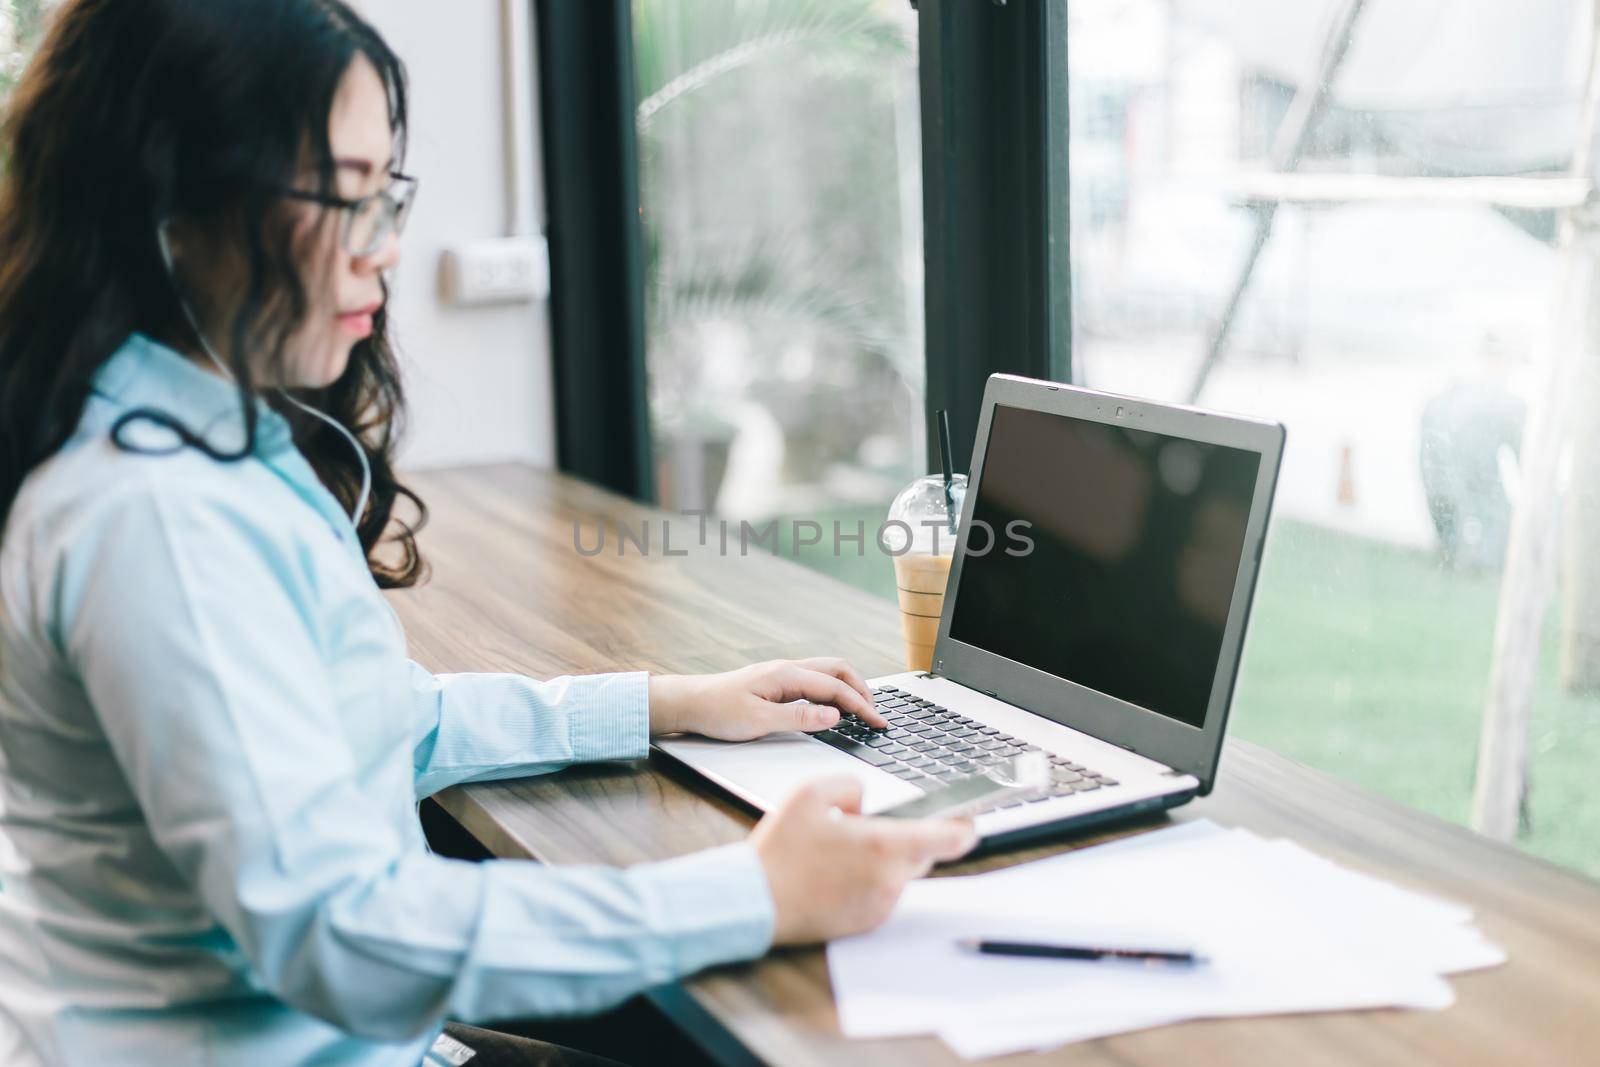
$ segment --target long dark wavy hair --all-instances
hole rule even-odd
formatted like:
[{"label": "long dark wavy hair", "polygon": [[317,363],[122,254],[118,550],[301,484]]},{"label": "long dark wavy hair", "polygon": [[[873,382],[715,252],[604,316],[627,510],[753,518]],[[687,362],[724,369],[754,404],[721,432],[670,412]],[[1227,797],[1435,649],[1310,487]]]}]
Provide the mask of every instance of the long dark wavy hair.
[{"label": "long dark wavy hair", "polygon": [[[241,461],[254,450],[258,397],[283,414],[318,477],[347,510],[354,507],[362,485],[359,459],[337,430],[285,403],[270,386],[285,380],[286,346],[309,307],[291,217],[280,195],[304,170],[309,150],[325,192],[333,191],[334,168],[328,135],[331,106],[341,78],[358,55],[370,61],[386,85],[398,159],[403,148],[407,109],[404,66],[375,30],[340,0],[70,0],[61,8],[14,93],[0,139],[0,530],[27,474],[62,446],[77,426],[97,368],[135,331],[192,351],[201,343],[184,317],[177,290],[162,261],[156,229],[166,220],[183,217],[234,244],[247,269],[224,351],[239,392],[247,439],[237,451],[221,451],[167,413],[148,409],[139,415],[175,428],[184,442],[221,462]],[[425,571],[414,537],[427,513],[419,498],[398,481],[391,462],[404,406],[397,361],[380,311],[372,335],[355,346],[345,373],[326,389],[302,391],[299,398],[335,418],[361,440],[372,471],[372,497],[356,528],[377,584],[386,588],[412,586]],[[406,497],[417,514],[410,524],[393,515],[398,498]]]}]

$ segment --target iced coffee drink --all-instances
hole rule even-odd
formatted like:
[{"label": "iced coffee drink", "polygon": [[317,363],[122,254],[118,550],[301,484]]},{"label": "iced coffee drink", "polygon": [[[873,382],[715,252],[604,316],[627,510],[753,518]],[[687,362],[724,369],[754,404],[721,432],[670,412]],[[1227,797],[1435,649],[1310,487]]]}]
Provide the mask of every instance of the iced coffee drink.
[{"label": "iced coffee drink", "polygon": [[883,540],[894,564],[907,670],[930,670],[944,603],[944,595],[957,541],[956,524],[967,485],[964,475],[953,478],[947,503],[946,488],[940,475],[919,479],[900,493],[891,507]]}]

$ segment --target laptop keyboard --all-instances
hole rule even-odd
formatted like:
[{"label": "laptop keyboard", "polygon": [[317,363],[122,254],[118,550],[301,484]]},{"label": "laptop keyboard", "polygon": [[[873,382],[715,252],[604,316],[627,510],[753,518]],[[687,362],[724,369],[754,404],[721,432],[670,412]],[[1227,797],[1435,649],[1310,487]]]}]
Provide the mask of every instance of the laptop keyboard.
[{"label": "laptop keyboard", "polygon": [[[1039,747],[892,686],[873,689],[876,708],[890,722],[888,729],[875,729],[854,715],[843,715],[837,726],[811,735],[818,740],[929,791],[999,763],[1023,751],[1040,751]],[[1118,781],[1064,757],[1050,753],[1051,785],[1002,799],[985,810],[1016,807],[1026,803],[1118,786]]]}]

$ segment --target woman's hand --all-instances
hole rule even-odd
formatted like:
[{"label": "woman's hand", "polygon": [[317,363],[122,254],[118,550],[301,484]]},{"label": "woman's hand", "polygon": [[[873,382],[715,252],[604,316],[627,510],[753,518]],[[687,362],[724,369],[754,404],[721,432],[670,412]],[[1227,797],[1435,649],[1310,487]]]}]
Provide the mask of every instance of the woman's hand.
[{"label": "woman's hand", "polygon": [[886,919],[907,883],[925,873],[936,862],[954,860],[971,850],[977,839],[971,819],[906,820],[859,816],[861,785],[850,777],[829,777],[807,783],[758,823],[750,838],[767,876],[775,908],[774,944],[801,944],[829,940],[871,930]]},{"label": "woman's hand", "polygon": [[841,712],[853,713],[874,727],[887,727],[887,722],[875,709],[870,691],[861,675],[842,659],[821,657],[802,660],[775,660],[754,664],[734,671],[708,675],[652,675],[649,679],[649,713],[651,735],[686,732],[727,741],[751,740],[775,732],[796,730],[814,732],[837,724]]}]

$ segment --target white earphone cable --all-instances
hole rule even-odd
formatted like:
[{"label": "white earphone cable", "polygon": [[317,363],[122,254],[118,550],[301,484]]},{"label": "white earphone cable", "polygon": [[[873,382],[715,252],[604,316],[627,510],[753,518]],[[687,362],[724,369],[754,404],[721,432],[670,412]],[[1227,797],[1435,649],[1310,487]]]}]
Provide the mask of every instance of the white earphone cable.
[{"label": "white earphone cable", "polygon": [[[279,393],[290,403],[326,423],[344,436],[356,453],[362,469],[362,487],[355,507],[349,516],[352,526],[359,528],[359,522],[365,512],[371,489],[371,468],[366,452],[352,432],[331,416],[299,400],[280,387]],[[231,382],[236,380],[231,372],[220,359],[204,334],[195,315],[182,295],[177,279],[174,260],[166,230],[166,222],[157,226],[158,246],[180,308],[206,354],[224,377]]]}]

